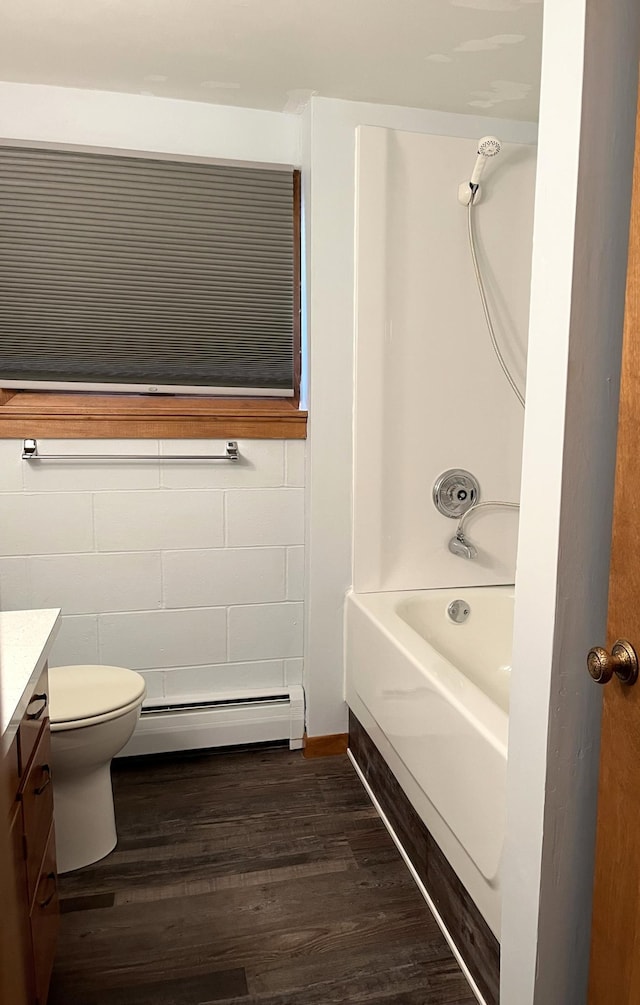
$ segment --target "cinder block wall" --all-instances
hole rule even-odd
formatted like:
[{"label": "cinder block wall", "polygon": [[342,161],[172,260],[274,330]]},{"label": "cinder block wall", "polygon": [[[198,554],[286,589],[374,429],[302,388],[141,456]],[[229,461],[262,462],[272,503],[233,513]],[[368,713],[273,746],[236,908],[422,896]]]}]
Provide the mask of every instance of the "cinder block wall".
[{"label": "cinder block wall", "polygon": [[[122,665],[142,671],[147,681],[147,702],[194,695],[212,695],[301,682],[305,445],[303,441],[240,440],[241,462],[28,462],[21,460],[22,440],[0,440],[0,604],[3,610],[61,606],[64,619],[50,664],[99,663]],[[40,453],[158,453],[223,453],[223,441],[38,440]]]}]

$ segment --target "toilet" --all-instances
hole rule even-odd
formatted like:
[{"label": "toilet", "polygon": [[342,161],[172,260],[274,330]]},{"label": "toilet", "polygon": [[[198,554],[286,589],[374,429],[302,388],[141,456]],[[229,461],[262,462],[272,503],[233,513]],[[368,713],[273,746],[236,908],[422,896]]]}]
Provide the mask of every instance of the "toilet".
[{"label": "toilet", "polygon": [[134,731],[146,690],[143,676],[127,668],[99,665],[49,667],[51,747],[56,844],[58,872],[65,873],[96,862],[112,851],[117,842],[110,768],[112,759],[127,743]]}]

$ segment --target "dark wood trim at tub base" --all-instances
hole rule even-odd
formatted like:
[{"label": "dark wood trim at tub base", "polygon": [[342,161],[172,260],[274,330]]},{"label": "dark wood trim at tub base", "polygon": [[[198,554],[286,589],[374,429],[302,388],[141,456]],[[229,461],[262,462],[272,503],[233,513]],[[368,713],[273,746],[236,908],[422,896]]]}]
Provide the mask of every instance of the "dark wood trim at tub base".
[{"label": "dark wood trim at tub base", "polygon": [[332,734],[309,737],[305,735],[304,741],[303,754],[305,758],[310,758],[328,756],[342,755],[346,754],[349,738],[347,733],[341,734]]},{"label": "dark wood trim at tub base", "polygon": [[488,1005],[499,1005],[500,945],[429,831],[416,812],[371,738],[355,715],[349,711],[349,749],[386,815],[425,887],[475,981]]}]

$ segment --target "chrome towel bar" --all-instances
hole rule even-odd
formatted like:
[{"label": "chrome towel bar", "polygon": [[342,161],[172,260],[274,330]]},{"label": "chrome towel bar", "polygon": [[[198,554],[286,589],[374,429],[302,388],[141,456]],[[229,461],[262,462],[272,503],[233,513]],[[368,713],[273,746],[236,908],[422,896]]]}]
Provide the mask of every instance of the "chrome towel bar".
[{"label": "chrome towel bar", "polygon": [[37,439],[29,438],[23,441],[22,459],[29,461],[73,461],[128,461],[132,460],[141,461],[215,461],[220,460],[235,461],[240,459],[237,441],[227,441],[225,454],[206,454],[198,455],[176,454],[54,454],[38,454]]}]

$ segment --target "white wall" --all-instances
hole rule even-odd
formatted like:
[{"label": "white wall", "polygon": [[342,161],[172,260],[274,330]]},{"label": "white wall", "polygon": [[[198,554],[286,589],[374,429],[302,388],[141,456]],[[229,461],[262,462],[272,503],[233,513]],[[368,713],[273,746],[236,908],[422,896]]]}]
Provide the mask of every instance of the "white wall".
[{"label": "white wall", "polygon": [[[302,682],[302,654],[304,441],[239,440],[240,462],[26,462],[21,459],[22,441],[0,439],[0,571],[0,602],[3,609],[63,607],[62,627],[51,656],[51,664],[96,663],[123,665],[142,671],[147,683],[147,704],[196,695],[212,696]],[[221,441],[85,440],[41,440],[37,441],[40,453],[221,453],[225,447]]]},{"label": "white wall", "polygon": [[528,143],[536,137],[532,124],[314,97],[302,117],[149,97],[26,85],[0,83],[0,136],[7,141],[92,145],[112,149],[302,165],[303,174],[303,214],[307,246],[306,283],[307,372],[304,380],[310,409],[306,486],[305,685],[310,736],[345,731],[343,624],[344,596],[352,581],[352,439],[353,391],[355,155],[356,128],[361,124],[473,138],[495,131],[506,141]]},{"label": "white wall", "polygon": [[[480,482],[480,499],[518,502],[524,411],[506,381],[492,349],[473,272],[467,233],[468,211],[457,200],[458,183],[469,177],[475,158],[476,143],[468,139],[365,127],[359,131],[356,272],[356,385],[354,531],[354,588],[360,592],[514,583],[518,514],[514,509],[481,509],[467,525],[467,534],[479,549],[477,559],[468,562],[451,554],[447,546],[459,522],[439,514],[432,500],[433,483],[444,470],[459,467],[471,471]],[[477,249],[499,343],[519,387],[524,391],[527,341],[535,161],[535,147],[504,143],[501,154],[487,165],[482,181],[481,198],[473,210]]]},{"label": "white wall", "polygon": [[604,643],[619,377],[640,27],[640,8],[635,0],[603,5],[599,0],[567,0],[545,6],[541,107],[533,255],[529,353],[510,717],[507,830],[503,907],[501,1004],[511,1005],[583,1005],[587,998],[594,836],[598,770],[600,694],[586,673],[585,658],[590,645]]},{"label": "white wall", "polygon": [[94,146],[115,150],[142,151],[165,155],[298,165],[298,117],[287,114],[147,96],[83,90],[42,85],[17,84],[0,81],[0,137],[2,142],[63,144],[81,146]]},{"label": "white wall", "polygon": [[361,124],[474,139],[491,132],[512,143],[535,142],[535,124],[313,97],[304,115],[301,135],[305,226],[307,235],[308,275],[313,277],[308,300],[310,332],[309,423],[307,497],[305,677],[308,707],[308,731],[311,736],[346,731],[347,714],[344,699],[344,597],[352,582],[352,517],[354,301],[355,185],[356,130]]}]

